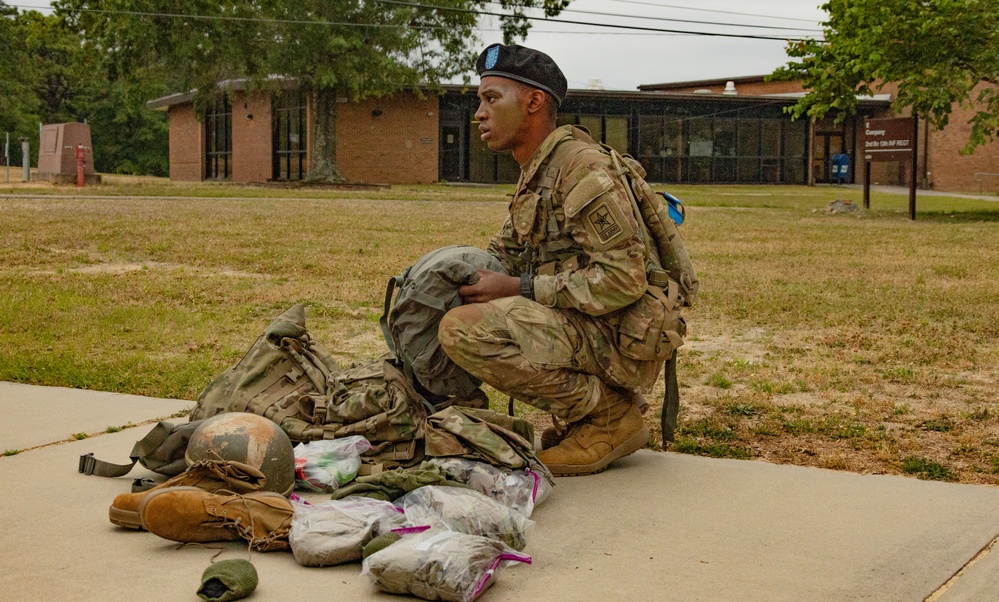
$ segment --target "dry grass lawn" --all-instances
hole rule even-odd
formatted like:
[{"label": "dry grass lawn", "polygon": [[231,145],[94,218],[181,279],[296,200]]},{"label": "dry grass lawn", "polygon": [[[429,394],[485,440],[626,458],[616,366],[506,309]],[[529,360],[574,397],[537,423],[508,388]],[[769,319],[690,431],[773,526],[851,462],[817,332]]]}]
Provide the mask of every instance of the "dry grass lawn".
[{"label": "dry grass lawn", "polygon": [[[875,473],[893,473],[964,482],[999,484],[999,202],[920,196],[918,221],[907,220],[905,195],[874,195],[872,212],[834,216],[821,211],[832,199],[860,200],[860,190],[830,187],[675,187],[669,188],[688,203],[688,222],[681,228],[701,279],[700,303],[688,313],[689,338],[680,352],[681,419],[675,451]],[[507,187],[414,186],[354,191],[168,183],[160,179],[111,177],[107,185],[77,191],[44,185],[0,187],[0,265],[0,380],[192,399],[215,374],[234,363],[273,317],[295,302],[306,302],[312,335],[344,362],[372,358],[384,350],[377,324],[386,281],[430,249],[457,242],[483,246],[504,218]],[[659,447],[658,403],[648,415]],[[497,408],[506,406],[501,394],[491,393]]]}]

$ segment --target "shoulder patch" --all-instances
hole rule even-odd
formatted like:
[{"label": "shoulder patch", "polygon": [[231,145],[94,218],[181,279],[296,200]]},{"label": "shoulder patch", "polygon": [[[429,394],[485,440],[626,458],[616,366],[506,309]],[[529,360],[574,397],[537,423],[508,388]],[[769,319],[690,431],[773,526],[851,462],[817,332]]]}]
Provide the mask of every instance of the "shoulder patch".
[{"label": "shoulder patch", "polygon": [[563,203],[566,217],[571,219],[580,213],[592,201],[613,188],[614,183],[610,176],[603,170],[593,170],[578,180],[566,193]]},{"label": "shoulder patch", "polygon": [[636,232],[634,225],[615,200],[612,195],[606,195],[587,206],[582,216],[582,224],[591,237],[594,248],[599,251],[607,250],[634,236]]},{"label": "shoulder patch", "polygon": [[622,232],[622,227],[618,219],[611,210],[610,205],[607,201],[601,201],[596,205],[587,213],[585,218],[601,244],[606,244],[612,241],[616,236]]}]

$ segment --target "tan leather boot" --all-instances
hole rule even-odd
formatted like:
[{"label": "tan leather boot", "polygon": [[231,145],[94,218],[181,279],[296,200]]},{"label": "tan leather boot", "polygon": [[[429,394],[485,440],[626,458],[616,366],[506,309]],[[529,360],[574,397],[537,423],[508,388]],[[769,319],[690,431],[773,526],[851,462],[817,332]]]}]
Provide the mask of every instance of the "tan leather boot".
[{"label": "tan leather boot", "polygon": [[572,426],[572,423],[561,423],[558,419],[553,416],[552,421],[553,425],[544,429],[540,436],[541,449],[546,450],[556,446],[560,443],[567,437]]},{"label": "tan leather boot", "polygon": [[142,529],[138,509],[141,502],[149,493],[163,488],[181,486],[195,487],[211,492],[223,489],[238,493],[247,493],[261,490],[265,485],[267,477],[257,468],[238,462],[219,460],[203,460],[194,463],[184,472],[144,492],[121,494],[115,497],[109,509],[110,522],[119,526],[135,529]]},{"label": "tan leather boot", "polygon": [[601,397],[593,411],[581,421],[571,425],[567,436],[555,446],[540,452],[537,457],[557,476],[578,476],[600,472],[612,462],[644,447],[648,441],[649,432],[639,407],[631,399],[603,384],[600,389]]},{"label": "tan leather boot", "polygon": [[252,548],[262,551],[289,550],[288,535],[293,513],[292,504],[280,494],[272,492],[256,492],[240,494],[224,491],[210,493],[195,487],[180,486],[161,489],[150,493],[140,502],[139,511],[142,528],[161,537],[184,543],[247,540]]}]

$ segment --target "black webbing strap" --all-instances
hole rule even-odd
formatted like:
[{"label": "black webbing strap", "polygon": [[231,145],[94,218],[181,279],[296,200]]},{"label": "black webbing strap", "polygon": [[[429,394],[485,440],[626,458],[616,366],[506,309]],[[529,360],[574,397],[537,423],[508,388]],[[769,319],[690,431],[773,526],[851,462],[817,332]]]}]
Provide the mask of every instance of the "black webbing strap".
[{"label": "black webbing strap", "polygon": [[154,450],[162,444],[173,430],[175,425],[161,420],[151,431],[134,445],[130,455],[131,462],[127,464],[116,464],[96,459],[91,452],[80,456],[78,471],[86,475],[94,475],[106,477],[120,477],[129,473],[141,457],[146,457]]},{"label": "black webbing strap", "polygon": [[664,371],[665,390],[664,394],[661,425],[664,444],[668,441],[673,442],[678,417],[679,403],[679,393],[676,366],[677,356],[675,349],[669,359],[665,362]]},{"label": "black webbing strap", "polygon": [[132,462],[128,464],[119,465],[96,459],[91,452],[80,456],[78,471],[83,474],[88,475],[94,475],[106,477],[118,477],[126,475],[134,466],[138,459],[137,457],[132,458]]},{"label": "black webbing strap", "polygon": [[388,321],[393,299],[393,293],[397,285],[401,285],[404,281],[406,273],[402,275],[391,277],[387,284],[382,315],[379,320],[379,325],[388,348],[392,355],[396,355],[396,350],[389,326]]}]

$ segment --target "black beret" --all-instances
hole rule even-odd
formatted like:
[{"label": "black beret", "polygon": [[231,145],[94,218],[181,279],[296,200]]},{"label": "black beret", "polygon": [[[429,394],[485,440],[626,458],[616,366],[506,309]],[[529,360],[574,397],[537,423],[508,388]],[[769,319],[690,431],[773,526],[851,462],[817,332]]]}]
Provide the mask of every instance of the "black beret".
[{"label": "black beret", "polygon": [[476,65],[476,69],[480,77],[487,76],[497,76],[515,80],[544,91],[552,95],[560,106],[567,90],[567,80],[557,64],[547,55],[539,51],[518,45],[505,45],[496,43],[486,48],[479,56]]}]

